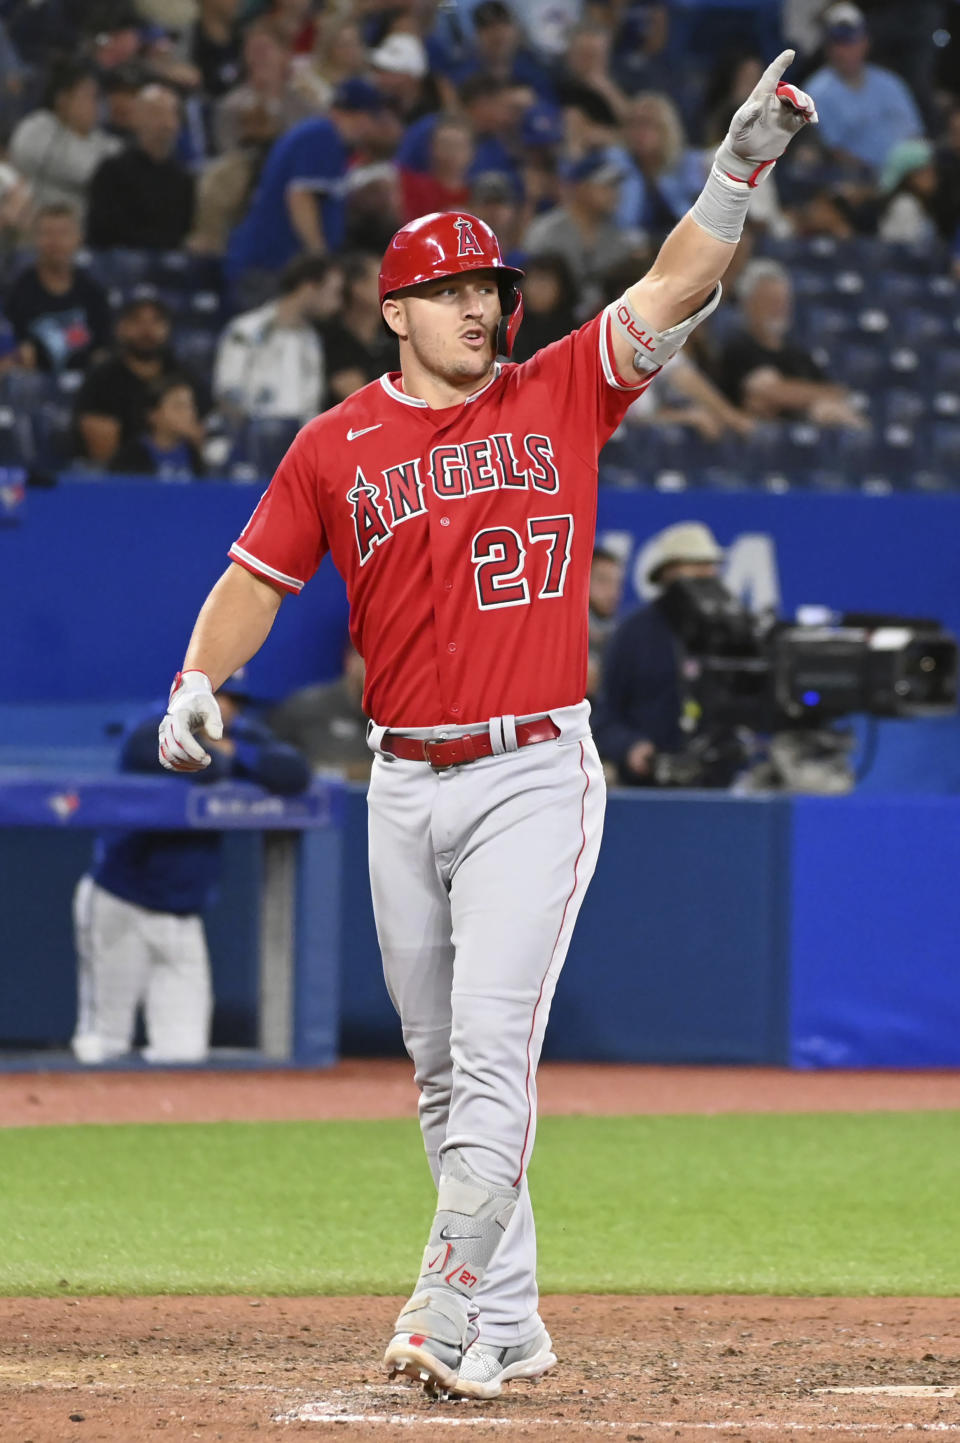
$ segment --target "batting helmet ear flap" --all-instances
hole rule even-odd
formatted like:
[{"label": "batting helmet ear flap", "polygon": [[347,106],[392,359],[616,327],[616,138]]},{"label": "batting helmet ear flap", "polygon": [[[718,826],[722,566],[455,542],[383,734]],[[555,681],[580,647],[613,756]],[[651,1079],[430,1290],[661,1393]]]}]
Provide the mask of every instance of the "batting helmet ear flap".
[{"label": "batting helmet ear flap", "polygon": [[513,278],[505,279],[500,282],[501,316],[497,332],[497,353],[507,358],[511,356],[516,336],[523,318],[523,298],[519,283]]}]

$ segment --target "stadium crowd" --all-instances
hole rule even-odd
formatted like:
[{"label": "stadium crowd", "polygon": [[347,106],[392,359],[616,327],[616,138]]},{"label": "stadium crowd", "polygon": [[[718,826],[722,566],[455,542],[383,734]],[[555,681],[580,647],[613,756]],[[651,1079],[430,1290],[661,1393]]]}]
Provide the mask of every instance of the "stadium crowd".
[{"label": "stadium crowd", "polygon": [[[712,151],[770,55],[789,42],[799,55],[791,75],[815,96],[820,118],[759,190],[731,279],[733,298],[634,409],[609,451],[609,478],[630,481],[641,433],[648,469],[705,469],[715,480],[778,466],[830,477],[832,456],[856,459],[859,474],[914,472],[916,426],[931,425],[926,485],[939,485],[959,453],[960,304],[954,272],[960,227],[960,70],[946,0],[754,1],[733,6],[697,0],[341,0],[8,0],[0,5],[0,306],[0,465],[249,480],[268,474],[298,426],[397,363],[378,311],[377,260],[393,229],[421,212],[463,206],[493,225],[511,262],[526,267],[525,311],[515,358],[522,361],[621,293],[700,191]],[[937,389],[916,385],[928,351],[936,354]]]}]

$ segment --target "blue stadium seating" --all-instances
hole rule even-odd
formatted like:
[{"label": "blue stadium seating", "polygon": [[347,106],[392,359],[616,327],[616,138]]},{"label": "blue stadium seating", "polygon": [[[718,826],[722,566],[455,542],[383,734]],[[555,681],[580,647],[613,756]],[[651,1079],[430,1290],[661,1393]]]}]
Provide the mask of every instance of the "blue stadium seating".
[{"label": "blue stadium seating", "polygon": [[231,479],[242,480],[270,477],[296,435],[301,423],[297,418],[254,418],[245,422],[236,436],[226,469]]},{"label": "blue stadium seating", "polygon": [[9,404],[0,404],[0,465],[16,467],[24,466],[31,467],[36,464],[36,454],[30,418],[26,412],[17,413]]},{"label": "blue stadium seating", "polygon": [[212,372],[219,335],[219,330],[194,326],[184,327],[176,326],[173,335],[173,347],[178,360],[185,366],[199,375],[207,376]]}]

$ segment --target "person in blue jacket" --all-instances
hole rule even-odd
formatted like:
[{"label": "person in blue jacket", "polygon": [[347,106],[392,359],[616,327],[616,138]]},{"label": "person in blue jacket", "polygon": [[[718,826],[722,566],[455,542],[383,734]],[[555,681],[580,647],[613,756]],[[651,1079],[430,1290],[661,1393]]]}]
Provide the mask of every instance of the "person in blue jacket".
[{"label": "person in blue jacket", "polygon": [[328,115],[310,118],[291,128],[276,141],[268,155],[248,211],[230,235],[225,262],[226,273],[234,281],[246,272],[278,272],[300,253],[320,255],[340,250],[344,244],[346,220],[346,177],[353,152],[374,142],[384,123],[386,104],[380,92],[369,82],[358,77],[344,82],[334,94]]},{"label": "person in blue jacket", "polygon": [[[74,899],[74,921],[78,971],[78,1020],[71,1046],[78,1061],[93,1065],[123,1056],[132,1050],[138,1011],[142,1006],[147,1042],[142,1056],[152,1063],[198,1063],[207,1057],[213,1004],[209,962],[202,913],[211,901],[219,879],[221,835],[213,830],[112,832],[97,839],[92,868],[79,882]],[[217,694],[224,720],[223,741],[210,742],[212,764],[187,783],[206,785],[229,777],[251,780],[280,795],[294,795],[307,788],[311,779],[310,766],[296,749],[278,741],[263,724],[244,714],[245,693],[242,676],[237,672]],[[120,771],[164,774],[157,757],[156,736],[162,703],[125,735],[119,759]]]}]

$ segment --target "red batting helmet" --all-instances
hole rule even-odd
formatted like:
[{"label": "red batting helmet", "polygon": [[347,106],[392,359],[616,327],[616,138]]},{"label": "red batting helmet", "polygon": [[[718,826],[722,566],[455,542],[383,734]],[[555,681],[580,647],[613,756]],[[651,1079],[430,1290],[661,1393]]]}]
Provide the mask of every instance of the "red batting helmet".
[{"label": "red batting helmet", "polygon": [[435,280],[476,270],[493,269],[498,272],[502,317],[498,338],[498,351],[509,357],[524,312],[519,284],[523,271],[504,264],[497,238],[486,222],[467,213],[452,211],[425,215],[411,222],[396,232],[388,246],[382,261],[379,276],[380,301],[401,290]]}]

